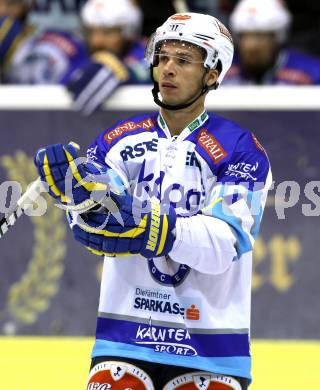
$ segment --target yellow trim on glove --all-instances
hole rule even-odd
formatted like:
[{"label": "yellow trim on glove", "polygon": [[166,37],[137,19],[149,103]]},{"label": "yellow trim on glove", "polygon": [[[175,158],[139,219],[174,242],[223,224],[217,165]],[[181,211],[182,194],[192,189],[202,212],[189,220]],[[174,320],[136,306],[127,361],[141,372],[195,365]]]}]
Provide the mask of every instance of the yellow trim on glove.
[{"label": "yellow trim on glove", "polygon": [[96,255],[101,256],[116,257],[120,257],[131,256],[135,254],[129,253],[131,252],[123,253],[116,253],[118,254],[113,253],[109,253],[101,251],[96,250],[89,247],[86,247],[89,251]]},{"label": "yellow trim on glove", "polygon": [[80,224],[78,222],[78,226],[83,230],[89,233],[95,233],[93,234],[103,235],[106,237],[128,238],[134,238],[145,232],[147,221],[148,215],[146,214],[143,218],[138,226],[127,231],[122,233],[119,233],[111,232],[107,230],[99,230],[95,228],[86,225]]},{"label": "yellow trim on glove", "polygon": [[156,255],[159,255],[163,250],[167,236],[168,232],[168,220],[166,215],[164,215],[163,218],[162,228],[160,241],[158,249],[156,253]]},{"label": "yellow trim on glove", "polygon": [[86,182],[81,176],[77,168],[77,166],[74,162],[74,159],[70,153],[64,148],[63,148],[70,166],[72,174],[76,181],[88,191],[90,192],[95,191],[107,191],[109,187],[105,184],[101,183],[90,182]]},{"label": "yellow trim on glove", "polygon": [[50,189],[55,195],[60,197],[61,202],[66,203],[70,203],[71,201],[71,199],[61,192],[56,185],[53,177],[51,171],[50,166],[48,160],[47,154],[45,154],[44,159],[43,165],[43,169],[45,174],[46,181],[48,184],[50,188]]}]

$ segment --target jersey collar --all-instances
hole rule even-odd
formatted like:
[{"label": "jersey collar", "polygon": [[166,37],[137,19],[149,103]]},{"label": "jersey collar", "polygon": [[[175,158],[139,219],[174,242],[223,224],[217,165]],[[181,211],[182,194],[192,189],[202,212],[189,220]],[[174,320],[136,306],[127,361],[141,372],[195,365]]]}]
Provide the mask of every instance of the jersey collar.
[{"label": "jersey collar", "polygon": [[[204,124],[207,120],[209,116],[206,110],[205,109],[202,113],[191,122],[187,125],[185,129],[184,128],[180,134],[180,135],[183,133],[187,133],[186,136],[197,129]],[[160,127],[164,132],[166,135],[171,136],[170,131],[161,113],[159,113],[157,120]]]}]

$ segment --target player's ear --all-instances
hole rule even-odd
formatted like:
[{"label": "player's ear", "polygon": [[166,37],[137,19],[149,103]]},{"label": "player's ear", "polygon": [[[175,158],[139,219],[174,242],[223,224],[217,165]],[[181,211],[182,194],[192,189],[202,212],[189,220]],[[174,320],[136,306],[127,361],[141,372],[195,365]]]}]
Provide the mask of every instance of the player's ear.
[{"label": "player's ear", "polygon": [[206,84],[209,89],[213,87],[216,83],[218,79],[219,75],[219,74],[218,70],[215,69],[211,69],[208,73],[207,80],[206,79]]}]

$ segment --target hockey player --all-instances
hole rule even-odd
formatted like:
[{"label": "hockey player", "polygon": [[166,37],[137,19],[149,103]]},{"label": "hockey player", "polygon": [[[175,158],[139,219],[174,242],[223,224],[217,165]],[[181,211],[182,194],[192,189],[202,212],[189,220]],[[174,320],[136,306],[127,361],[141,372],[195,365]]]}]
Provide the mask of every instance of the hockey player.
[{"label": "hockey player", "polygon": [[172,15],[151,37],[145,53],[154,78],[153,96],[160,109],[160,113],[144,114],[122,120],[104,131],[89,147],[86,160],[77,160],[77,153],[71,145],[52,145],[40,150],[34,158],[41,178],[48,184],[50,194],[69,211],[69,221],[75,238],[94,254],[104,256],[104,262],[96,336],[87,390],[100,388],[149,390],[198,389],[245,390],[251,380],[250,333],[250,308],[252,253],[254,241],[258,233],[271,177],[267,155],[253,133],[224,118],[206,111],[204,105],[207,92],[219,86],[232,62],[233,50],[232,38],[225,26],[212,16],[193,13]]},{"label": "hockey player", "polygon": [[284,48],[291,19],[291,15],[280,0],[240,0],[230,17],[230,25],[236,39],[238,49],[232,65],[225,79],[225,85],[248,85],[252,84],[263,85],[270,84],[275,85],[316,85],[320,84],[320,59],[311,56],[293,49]]},{"label": "hockey player", "polygon": [[27,26],[23,25],[18,28],[18,21],[13,21],[15,28],[15,35],[7,29],[9,19],[0,20],[0,46],[0,67],[2,65],[3,82],[13,84],[58,84],[65,85],[72,94],[74,101],[74,108],[86,114],[90,114],[99,107],[115,90],[120,84],[127,83],[133,84],[150,82],[149,70],[144,58],[145,41],[137,39],[141,23],[141,10],[129,0],[89,0],[84,6],[81,13],[81,17],[86,37],[85,42],[69,33],[58,30],[48,30],[29,35],[23,34]]}]

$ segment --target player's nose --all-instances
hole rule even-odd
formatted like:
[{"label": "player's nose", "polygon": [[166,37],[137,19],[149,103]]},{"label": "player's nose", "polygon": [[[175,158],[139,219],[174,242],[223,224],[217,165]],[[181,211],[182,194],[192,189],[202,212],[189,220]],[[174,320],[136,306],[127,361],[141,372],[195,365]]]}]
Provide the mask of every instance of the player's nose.
[{"label": "player's nose", "polygon": [[171,76],[176,74],[176,65],[174,59],[175,58],[169,58],[165,65],[164,66],[163,70],[165,75],[171,75]]}]

